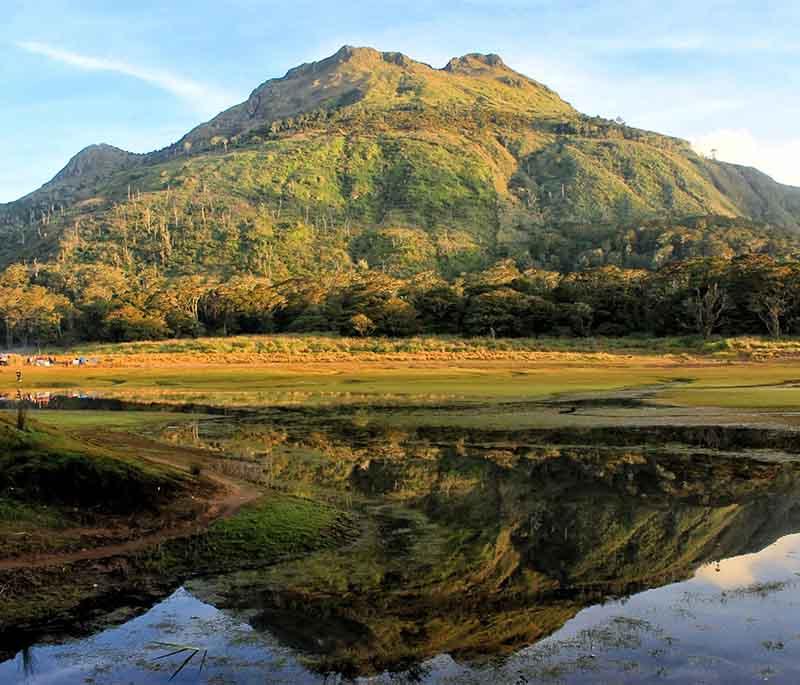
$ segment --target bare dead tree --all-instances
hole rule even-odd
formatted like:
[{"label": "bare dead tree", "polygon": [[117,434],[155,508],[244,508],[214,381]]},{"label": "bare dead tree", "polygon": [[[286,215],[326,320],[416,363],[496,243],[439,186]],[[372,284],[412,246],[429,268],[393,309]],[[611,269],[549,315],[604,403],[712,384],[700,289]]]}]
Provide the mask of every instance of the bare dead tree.
[{"label": "bare dead tree", "polygon": [[693,318],[696,329],[707,340],[721,323],[724,313],[729,309],[729,299],[726,292],[716,283],[712,283],[704,291],[699,288],[695,288],[695,293],[689,300],[689,311]]},{"label": "bare dead tree", "polygon": [[776,339],[780,338],[782,334],[782,320],[788,309],[788,301],[784,294],[779,292],[775,292],[758,297],[754,297],[751,301],[750,306],[750,310],[756,314],[765,326],[770,336]]}]

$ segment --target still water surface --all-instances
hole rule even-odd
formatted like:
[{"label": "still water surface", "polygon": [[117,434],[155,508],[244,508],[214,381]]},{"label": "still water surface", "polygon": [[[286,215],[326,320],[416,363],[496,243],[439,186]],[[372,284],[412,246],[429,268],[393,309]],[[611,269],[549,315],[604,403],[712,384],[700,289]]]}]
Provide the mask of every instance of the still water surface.
[{"label": "still water surface", "polygon": [[0,682],[46,685],[153,683],[363,683],[703,682],[707,683],[800,682],[800,472],[779,454],[775,436],[768,436],[770,452],[759,451],[757,434],[746,437],[756,447],[745,454],[711,448],[731,441],[721,433],[675,435],[668,450],[664,435],[649,438],[596,433],[554,443],[552,433],[382,428],[359,417],[307,427],[261,420],[219,420],[171,430],[164,438],[207,447],[220,455],[220,470],[298,495],[319,498],[353,510],[363,522],[363,534],[353,545],[270,567],[188,580],[148,611],[130,620],[122,607],[109,607],[108,628],[88,638],[44,641],[0,665]]},{"label": "still water surface", "polygon": [[[424,662],[410,674],[382,674],[368,678],[355,678],[356,682],[485,683],[565,682],[703,682],[707,683],[800,682],[800,535],[789,535],[757,554],[744,555],[701,567],[692,579],[585,609],[553,635],[499,663],[471,667],[442,654]],[[161,684],[167,682],[186,657],[182,654],[162,660],[156,658],[171,651],[157,643],[174,643],[201,647],[209,653],[201,674],[199,654],[172,682],[199,683],[343,683],[342,678],[321,675],[303,666],[303,655],[285,646],[267,631],[260,631],[202,601],[182,587],[144,615],[92,637],[57,646],[41,646],[0,665],[0,682],[57,685],[123,683]]]}]

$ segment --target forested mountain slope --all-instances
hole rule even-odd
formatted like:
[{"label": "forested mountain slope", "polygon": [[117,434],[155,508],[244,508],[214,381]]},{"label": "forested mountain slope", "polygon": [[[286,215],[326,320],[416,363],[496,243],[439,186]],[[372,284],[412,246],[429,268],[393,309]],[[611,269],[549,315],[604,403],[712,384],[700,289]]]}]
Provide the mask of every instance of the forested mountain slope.
[{"label": "forested mountain slope", "polygon": [[466,55],[438,70],[399,54],[346,46],[328,59],[298,67],[256,88],[249,99],[201,125],[164,150],[138,156],[104,144],[81,151],[48,185],[15,202],[0,206],[0,262],[105,263],[133,271],[149,264],[168,274],[212,273],[221,276],[244,272],[275,279],[325,271],[339,272],[366,265],[402,277],[431,269],[449,277],[483,268],[500,258],[512,258],[523,268],[535,266],[563,271],[610,264],[647,269],[692,256],[726,256],[755,252],[779,255],[795,251],[800,215],[800,189],[782,186],[758,171],[701,158],[684,141],[630,127],[620,122],[584,116],[543,85],[511,70],[495,55]]}]

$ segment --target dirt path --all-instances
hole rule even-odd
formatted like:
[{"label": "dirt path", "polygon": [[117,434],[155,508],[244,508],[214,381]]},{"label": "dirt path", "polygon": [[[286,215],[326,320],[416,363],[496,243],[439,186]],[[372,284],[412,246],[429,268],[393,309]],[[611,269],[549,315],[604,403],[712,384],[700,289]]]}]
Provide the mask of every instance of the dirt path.
[{"label": "dirt path", "polygon": [[[214,485],[207,496],[194,498],[201,512],[192,520],[129,540],[76,551],[28,554],[10,559],[0,559],[0,571],[39,568],[49,566],[61,566],[80,561],[105,559],[117,556],[131,555],[163,542],[192,536],[203,532],[214,521],[232,516],[244,506],[262,495],[263,491],[246,483],[240,482],[207,470],[203,476],[205,481]],[[169,446],[147,438],[131,434],[94,432],[91,436],[81,435],[82,439],[98,446],[108,447],[112,440],[116,451],[134,453],[139,459],[168,466],[188,472],[192,463],[210,463],[212,458],[207,452],[197,449]],[[104,529],[100,528],[74,529],[70,532],[94,534]]]}]

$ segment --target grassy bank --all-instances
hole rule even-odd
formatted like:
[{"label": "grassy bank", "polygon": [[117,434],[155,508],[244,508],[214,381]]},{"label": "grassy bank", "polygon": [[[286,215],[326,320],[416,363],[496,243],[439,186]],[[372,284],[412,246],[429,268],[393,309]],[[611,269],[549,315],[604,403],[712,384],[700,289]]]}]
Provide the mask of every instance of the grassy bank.
[{"label": "grassy bank", "polygon": [[[135,458],[130,455],[85,442],[55,427],[29,418],[23,431],[14,424],[15,417],[7,413],[0,415],[0,559],[30,554],[65,552],[106,543],[115,536],[133,535],[136,530],[159,525],[159,521],[187,515],[191,507],[178,496],[197,490],[191,478],[168,466]],[[136,526],[128,522],[130,516],[136,516]]]},{"label": "grassy bank", "polygon": [[[22,357],[12,357],[12,368],[0,368],[0,390],[13,395],[18,388],[15,371],[22,370],[22,390],[31,393],[95,392],[104,397],[141,402],[222,406],[309,405],[348,402],[429,402],[527,400],[589,392],[604,392],[666,384],[664,400],[679,404],[769,408],[794,406],[800,395],[789,382],[800,377],[800,339],[778,341],[748,337],[705,340],[698,337],[668,338],[615,338],[469,339],[442,336],[402,339],[360,338],[314,335],[265,335],[80,346],[59,355],[60,361],[83,355],[93,361],[87,366],[21,367]],[[733,387],[748,388],[747,392],[728,392]],[[765,387],[780,386],[780,391]]]},{"label": "grassy bank", "polygon": [[79,507],[85,510],[112,513],[129,513],[142,509],[155,508],[175,494],[184,484],[184,478],[169,468],[151,463],[137,461],[95,446],[85,444],[53,427],[28,419],[24,430],[20,430],[13,424],[14,416],[0,416],[0,496],[35,504],[43,503]]},{"label": "grassy bank", "polygon": [[188,577],[205,572],[237,570],[256,564],[268,564],[346,542],[358,534],[350,516],[328,505],[265,490],[252,494],[212,474],[189,475],[188,468],[199,464],[202,453],[118,431],[149,426],[169,415],[144,413],[135,420],[115,424],[110,412],[85,412],[85,420],[75,412],[45,412],[46,421],[29,420],[25,431],[15,428],[13,415],[0,415],[0,643],[25,645],[27,632],[69,629],[77,613],[88,621],[127,600],[132,608],[156,600]]},{"label": "grassy bank", "polygon": [[50,410],[44,409],[34,411],[35,421],[40,425],[55,429],[70,431],[79,431],[95,429],[101,429],[105,431],[123,431],[144,430],[151,431],[167,424],[176,424],[206,418],[202,415],[170,412],[91,410]]},{"label": "grassy bank", "polygon": [[[345,544],[358,534],[350,516],[326,505],[277,493],[268,493],[260,500],[248,506],[231,518],[216,522],[205,532],[190,538],[171,540],[136,554],[109,558],[104,560],[38,568],[26,572],[0,570],[0,658],[6,649],[9,656],[22,646],[36,640],[43,633],[79,634],[110,625],[124,618],[126,611],[134,614],[155,602],[188,578],[215,572],[230,572],[255,566],[261,567]],[[108,618],[108,612],[122,606]]]},{"label": "grassy bank", "polygon": [[693,355],[726,359],[751,358],[770,358],[800,355],[800,338],[786,338],[778,341],[763,337],[745,336],[705,340],[699,336],[667,337],[575,338],[553,337],[531,338],[466,338],[454,336],[424,336],[408,338],[358,338],[309,334],[303,335],[282,334],[164,340],[113,344],[82,344],[68,350],[52,350],[53,354],[93,357],[133,357],[155,355],[162,357],[190,355],[196,360],[218,357],[228,357],[239,362],[244,357],[270,357],[280,360],[310,358],[319,360],[349,358],[368,359],[389,357],[431,359],[482,359],[535,358],[539,354],[594,355],[598,354],[655,356],[672,355]]},{"label": "grassy bank", "polygon": [[269,490],[261,499],[246,506],[234,516],[216,521],[207,531],[191,539],[172,541],[142,558],[145,565],[163,574],[182,576],[213,572],[229,572],[238,569],[267,566],[281,560],[297,557],[325,548],[334,548],[355,537],[357,532],[351,516],[330,505]]}]

